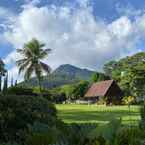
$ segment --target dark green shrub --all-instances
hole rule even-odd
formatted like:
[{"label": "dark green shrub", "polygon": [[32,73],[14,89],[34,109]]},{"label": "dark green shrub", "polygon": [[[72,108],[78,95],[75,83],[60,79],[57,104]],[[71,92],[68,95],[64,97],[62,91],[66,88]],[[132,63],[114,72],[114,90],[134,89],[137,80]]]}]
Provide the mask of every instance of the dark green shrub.
[{"label": "dark green shrub", "polygon": [[71,124],[67,126],[64,127],[62,131],[64,133],[60,135],[62,136],[59,138],[58,143],[62,143],[68,145],[93,145],[92,143],[98,140],[95,140],[95,138],[90,138],[90,136],[89,136],[92,131],[96,128],[96,124],[91,123],[89,124]]},{"label": "dark green shrub", "polygon": [[56,118],[57,120],[56,114],[56,110],[53,104],[50,103],[45,99],[44,98],[35,96],[36,97],[28,96],[0,96],[0,140],[4,142],[13,141],[23,141],[25,137],[25,136],[28,132],[28,126],[32,125],[35,123],[33,122],[38,122],[46,124],[49,126],[54,126],[56,123]]},{"label": "dark green shrub", "polygon": [[37,93],[33,92],[33,89],[29,88],[25,88],[20,86],[13,86],[15,87],[11,87],[7,89],[7,94],[12,95],[26,95],[33,96],[37,96]]},{"label": "dark green shrub", "polygon": [[145,132],[144,132],[137,127],[122,127],[117,133],[116,140],[115,138],[116,142],[116,145],[143,145],[145,144],[142,144],[144,139],[145,139]]},{"label": "dark green shrub", "polygon": [[23,144],[14,143],[16,142],[10,143],[12,142],[8,142],[6,143],[1,143],[0,145],[21,145]]},{"label": "dark green shrub", "polygon": [[140,110],[141,120],[139,126],[140,124],[140,128],[144,130],[145,128],[145,105],[143,105]]},{"label": "dark green shrub", "polygon": [[57,128],[56,126],[52,126],[50,127],[49,125],[40,123],[39,122],[35,122],[34,125],[29,127],[30,134],[29,135],[27,138],[26,143],[28,145],[49,145],[51,143],[56,143],[56,141],[57,141],[60,134],[60,132]]}]

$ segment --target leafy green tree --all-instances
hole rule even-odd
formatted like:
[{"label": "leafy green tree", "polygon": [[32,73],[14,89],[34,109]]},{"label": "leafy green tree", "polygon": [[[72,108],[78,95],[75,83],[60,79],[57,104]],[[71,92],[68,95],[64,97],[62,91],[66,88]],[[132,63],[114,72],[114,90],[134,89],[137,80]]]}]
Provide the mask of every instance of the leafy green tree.
[{"label": "leafy green tree", "polygon": [[19,68],[19,73],[24,72],[24,78],[25,80],[29,80],[33,73],[34,74],[35,74],[38,80],[38,84],[41,92],[42,87],[41,84],[43,72],[51,73],[50,72],[50,67],[46,64],[41,61],[43,59],[47,57],[51,50],[52,49],[41,49],[46,45],[42,43],[41,43],[37,40],[36,39],[32,39],[31,41],[25,44],[23,49],[17,49],[17,52],[21,54],[24,57],[16,62]]},{"label": "leafy green tree", "polygon": [[107,80],[111,78],[103,73],[97,72],[95,73],[91,76],[91,81],[94,83],[101,81]]},{"label": "leafy green tree", "polygon": [[142,98],[145,94],[145,69],[142,65],[141,67],[137,66],[138,67],[133,67],[127,70],[123,76],[122,77],[120,81],[120,86],[121,86],[124,91],[125,89],[126,95],[131,95],[141,99],[141,96]]},{"label": "leafy green tree", "polygon": [[77,84],[76,85],[73,92],[74,95],[72,96],[75,96],[75,100],[76,99],[84,97],[85,94],[87,89],[88,89],[89,83],[90,82],[85,81],[81,81]]},{"label": "leafy green tree", "polygon": [[91,80],[93,82],[97,82],[98,81],[98,77],[99,77],[98,73],[94,73],[93,75],[92,73]]},{"label": "leafy green tree", "polygon": [[143,68],[135,67],[137,68],[133,68],[130,73],[130,75],[132,75],[133,76],[131,82],[130,83],[130,87],[132,91],[134,96],[142,98],[140,97],[144,97],[145,93],[145,69]]},{"label": "leafy green tree", "polygon": [[6,71],[4,63],[0,58],[0,91],[1,93],[2,85],[2,77],[5,76]]},{"label": "leafy green tree", "polygon": [[117,62],[115,61],[111,61],[107,63],[106,63],[103,68],[104,71],[106,75],[110,76],[111,78],[113,70],[117,67]]},{"label": "leafy green tree", "polygon": [[74,99],[74,95],[75,85],[73,84],[71,85],[65,85],[61,87],[61,92],[65,94],[66,98],[69,99],[69,100]]},{"label": "leafy green tree", "polygon": [[66,85],[62,86],[60,92],[65,94],[66,98],[71,100],[75,100],[83,97],[86,92],[87,89],[89,85],[89,82],[85,81],[81,81],[75,84]]},{"label": "leafy green tree", "polygon": [[145,74],[145,53],[143,52],[139,53],[138,53],[132,56],[128,56],[124,58],[117,61],[111,61],[105,64],[104,67],[104,71],[106,75],[110,75],[111,78],[118,82],[118,83],[124,92],[126,96],[131,96],[137,97],[141,98],[139,97],[145,96]]}]

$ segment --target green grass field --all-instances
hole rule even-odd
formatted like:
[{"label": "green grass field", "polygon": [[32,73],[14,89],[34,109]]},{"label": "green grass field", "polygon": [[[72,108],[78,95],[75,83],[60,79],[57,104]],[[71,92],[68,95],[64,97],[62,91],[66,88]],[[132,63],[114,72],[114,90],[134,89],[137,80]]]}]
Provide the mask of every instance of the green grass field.
[{"label": "green grass field", "polygon": [[74,105],[66,104],[64,105],[56,105],[56,107],[58,110],[58,114],[59,118],[63,120],[64,122],[69,123],[106,123],[110,121],[114,118],[118,119],[121,118],[123,124],[128,124],[130,123],[134,125],[138,123],[139,119],[140,119],[139,106],[131,106],[130,108],[130,112],[128,106],[111,106],[105,107],[107,106],[88,105]]}]

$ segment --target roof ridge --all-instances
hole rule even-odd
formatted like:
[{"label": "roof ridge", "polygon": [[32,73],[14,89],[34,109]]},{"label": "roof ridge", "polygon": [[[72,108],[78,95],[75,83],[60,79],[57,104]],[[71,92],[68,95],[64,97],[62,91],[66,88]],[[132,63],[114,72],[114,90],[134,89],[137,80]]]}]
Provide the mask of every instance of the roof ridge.
[{"label": "roof ridge", "polygon": [[114,81],[115,80],[110,80],[111,83],[108,85],[108,89],[106,86],[106,88],[105,95],[109,89]]}]

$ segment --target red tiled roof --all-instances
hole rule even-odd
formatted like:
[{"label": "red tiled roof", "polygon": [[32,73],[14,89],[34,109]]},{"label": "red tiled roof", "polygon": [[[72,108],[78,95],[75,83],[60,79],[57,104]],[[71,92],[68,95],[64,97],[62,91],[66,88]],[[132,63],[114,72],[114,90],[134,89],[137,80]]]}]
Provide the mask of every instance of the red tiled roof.
[{"label": "red tiled roof", "polygon": [[103,81],[92,84],[92,85],[89,89],[85,95],[85,97],[90,97],[101,96],[105,96],[105,95],[110,87],[114,81],[112,80],[105,80],[107,81]]}]

